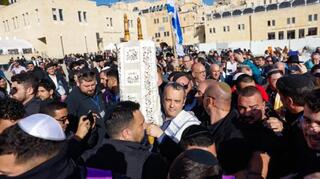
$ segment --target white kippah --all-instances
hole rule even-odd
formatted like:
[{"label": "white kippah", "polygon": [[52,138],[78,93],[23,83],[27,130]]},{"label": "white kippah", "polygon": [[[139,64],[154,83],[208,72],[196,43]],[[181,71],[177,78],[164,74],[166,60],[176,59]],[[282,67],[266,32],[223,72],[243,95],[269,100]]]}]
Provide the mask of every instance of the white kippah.
[{"label": "white kippah", "polygon": [[236,81],[238,77],[246,73],[239,72],[237,73],[233,76],[233,81]]},{"label": "white kippah", "polygon": [[18,121],[18,126],[25,132],[32,136],[43,139],[47,140],[56,141],[61,141],[66,139],[65,133],[59,123],[53,118],[52,117],[45,114],[34,114],[29,116]]},{"label": "white kippah", "polygon": [[100,71],[104,71],[110,69],[110,68],[111,67],[107,66],[101,69],[103,70]]}]

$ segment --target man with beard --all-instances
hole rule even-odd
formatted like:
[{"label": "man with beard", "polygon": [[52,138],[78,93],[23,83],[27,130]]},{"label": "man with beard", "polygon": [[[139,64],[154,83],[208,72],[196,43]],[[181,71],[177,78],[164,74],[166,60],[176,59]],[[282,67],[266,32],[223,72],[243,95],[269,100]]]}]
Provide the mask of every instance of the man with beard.
[{"label": "man with beard", "polygon": [[39,112],[40,108],[40,102],[41,101],[36,98],[38,82],[31,72],[25,72],[27,73],[18,74],[16,75],[11,77],[12,84],[10,92],[11,97],[17,100],[23,104],[26,112],[25,117]]},{"label": "man with beard", "polygon": [[258,176],[271,178],[278,178],[283,175],[280,167],[283,162],[282,157],[285,151],[285,140],[282,133],[283,129],[283,124],[280,120],[275,117],[270,117],[266,112],[266,105],[259,90],[256,87],[250,86],[239,91],[238,102],[238,109],[240,117],[235,123],[236,127],[240,130],[245,140],[249,150],[247,151],[250,157],[250,160],[248,164],[248,175]]},{"label": "man with beard", "polygon": [[100,144],[105,136],[104,115],[105,117],[105,105],[103,101],[101,92],[98,90],[96,90],[97,82],[95,73],[88,70],[84,70],[80,72],[78,78],[77,85],[68,96],[66,101],[68,109],[70,116],[69,123],[70,121],[70,125],[75,133],[76,128],[78,125],[79,120],[81,116],[86,115],[91,112],[97,115],[96,124],[96,128],[98,135],[97,143]]}]

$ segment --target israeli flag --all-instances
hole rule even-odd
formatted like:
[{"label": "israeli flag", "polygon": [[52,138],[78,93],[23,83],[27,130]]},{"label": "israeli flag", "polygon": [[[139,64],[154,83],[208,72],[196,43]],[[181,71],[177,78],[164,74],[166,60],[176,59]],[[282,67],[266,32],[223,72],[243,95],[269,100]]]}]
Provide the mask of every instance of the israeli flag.
[{"label": "israeli flag", "polygon": [[180,25],[177,9],[175,8],[175,4],[174,0],[167,0],[167,9],[168,13],[172,15],[172,23],[173,29],[174,31],[176,36],[176,40],[178,44],[182,44],[183,42],[183,37]]}]

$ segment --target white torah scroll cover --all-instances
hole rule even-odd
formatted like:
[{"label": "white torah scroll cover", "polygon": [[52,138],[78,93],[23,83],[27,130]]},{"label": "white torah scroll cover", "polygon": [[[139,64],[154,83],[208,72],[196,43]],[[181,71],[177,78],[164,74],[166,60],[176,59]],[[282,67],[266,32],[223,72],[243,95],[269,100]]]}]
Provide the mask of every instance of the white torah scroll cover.
[{"label": "white torah scroll cover", "polygon": [[161,126],[162,124],[160,100],[157,83],[157,77],[158,79],[156,61],[155,46],[154,42],[149,40],[143,40],[139,41],[132,41],[119,44],[118,59],[118,66],[120,86],[120,98],[122,102],[128,100],[140,103],[140,109],[144,116],[147,123],[153,123]]}]

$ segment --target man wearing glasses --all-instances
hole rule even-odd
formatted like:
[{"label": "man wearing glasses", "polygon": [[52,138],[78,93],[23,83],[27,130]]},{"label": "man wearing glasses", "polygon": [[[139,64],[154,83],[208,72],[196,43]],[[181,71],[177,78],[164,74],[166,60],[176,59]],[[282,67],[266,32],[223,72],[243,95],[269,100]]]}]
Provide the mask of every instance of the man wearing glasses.
[{"label": "man wearing glasses", "polygon": [[192,57],[188,55],[186,55],[185,57],[184,55],[182,62],[183,72],[187,72],[186,73],[190,72],[192,67],[194,63],[194,61]]},{"label": "man wearing glasses", "polygon": [[197,63],[193,65],[192,68],[192,75],[196,83],[197,86],[200,82],[203,82],[206,78],[206,70],[204,65],[200,63]]},{"label": "man wearing glasses", "polygon": [[89,70],[82,70],[78,76],[77,87],[74,87],[70,94],[68,96],[66,101],[68,109],[68,113],[70,114],[70,124],[74,132],[79,123],[81,116],[87,115],[90,111],[95,114],[97,114],[96,126],[93,130],[97,130],[98,134],[97,138],[97,144],[100,144],[104,138],[106,132],[104,122],[104,118],[106,109],[105,108],[105,104],[103,100],[101,91],[97,90],[96,87],[97,86],[96,75],[95,73]]},{"label": "man wearing glasses", "polygon": [[[73,150],[70,153],[75,159],[81,155],[84,152],[87,147],[92,145],[88,139],[87,135],[91,135],[91,131],[93,130],[95,126],[95,122],[91,123],[87,118],[85,115],[80,117],[78,125],[75,133],[72,133],[69,128],[68,130],[69,121],[69,117],[68,113],[67,104],[63,102],[58,101],[54,101],[54,102],[49,103],[44,106],[41,107],[40,113],[46,114],[52,117],[57,120],[60,125],[65,133],[68,139],[72,139],[74,140],[70,140],[70,150]],[[85,141],[82,140],[85,139]]]}]

